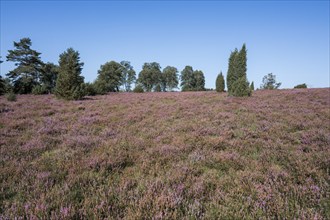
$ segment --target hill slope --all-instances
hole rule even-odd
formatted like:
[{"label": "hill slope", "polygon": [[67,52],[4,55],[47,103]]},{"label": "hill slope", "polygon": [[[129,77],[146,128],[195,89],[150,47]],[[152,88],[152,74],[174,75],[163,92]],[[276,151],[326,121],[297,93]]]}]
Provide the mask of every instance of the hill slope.
[{"label": "hill slope", "polygon": [[250,98],[234,98],[213,92],[161,93],[128,94],[124,93],[93,97],[87,100],[67,102],[56,99],[52,96],[18,96],[18,102],[7,102],[4,97],[0,97],[0,218],[25,217],[52,218],[102,218],[106,217],[135,219],[156,218],[250,218],[304,218],[329,219],[330,207],[329,197],[330,137],[330,89],[303,89],[299,90],[257,91]]}]

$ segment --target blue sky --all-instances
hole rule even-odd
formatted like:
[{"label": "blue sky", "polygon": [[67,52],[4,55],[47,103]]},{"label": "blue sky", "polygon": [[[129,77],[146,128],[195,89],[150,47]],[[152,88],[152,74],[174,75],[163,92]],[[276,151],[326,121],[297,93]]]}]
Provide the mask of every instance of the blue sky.
[{"label": "blue sky", "polygon": [[[71,47],[80,52],[81,59],[85,64],[82,74],[86,81],[93,81],[96,77],[100,65],[112,60],[119,62],[123,60],[129,60],[138,74],[144,62],[158,62],[163,69],[168,65],[177,67],[180,71],[187,65],[204,72],[207,88],[214,88],[217,74],[221,71],[226,75],[228,66],[228,59],[230,52],[246,43],[248,51],[247,73],[249,81],[254,81],[255,87],[259,87],[263,76],[271,72],[277,76],[277,80],[282,83],[281,88],[291,88],[298,83],[306,83],[310,87],[329,87],[329,1],[177,1],[17,1],[1,1],[0,53],[4,61],[9,49],[13,49],[13,42],[25,37],[30,37],[32,41],[32,48],[42,53],[41,57],[44,62],[58,62],[59,54]],[[14,68],[13,63],[5,62],[1,64],[1,76]]]}]

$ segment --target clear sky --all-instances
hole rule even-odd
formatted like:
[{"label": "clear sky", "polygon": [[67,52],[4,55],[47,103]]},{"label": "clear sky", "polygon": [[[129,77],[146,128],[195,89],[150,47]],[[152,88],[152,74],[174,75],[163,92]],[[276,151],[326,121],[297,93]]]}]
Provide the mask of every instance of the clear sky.
[{"label": "clear sky", "polygon": [[[226,76],[230,52],[246,43],[248,51],[247,75],[250,82],[254,81],[255,87],[259,87],[263,76],[271,72],[277,76],[277,80],[282,83],[281,88],[291,88],[298,83],[306,83],[310,87],[329,87],[329,1],[175,1],[1,1],[0,53],[4,61],[9,49],[13,49],[13,42],[25,37],[30,37],[32,41],[32,48],[42,53],[41,57],[44,62],[58,62],[59,54],[71,47],[80,52],[81,59],[85,64],[82,74],[86,81],[93,81],[96,77],[101,64],[113,60],[119,62],[123,60],[129,60],[138,74],[144,62],[158,62],[163,69],[168,65],[177,67],[180,71],[187,65],[204,72],[207,88],[214,88],[217,74],[222,71]],[[12,63],[6,62],[1,64],[1,75],[3,75],[15,67]]]}]

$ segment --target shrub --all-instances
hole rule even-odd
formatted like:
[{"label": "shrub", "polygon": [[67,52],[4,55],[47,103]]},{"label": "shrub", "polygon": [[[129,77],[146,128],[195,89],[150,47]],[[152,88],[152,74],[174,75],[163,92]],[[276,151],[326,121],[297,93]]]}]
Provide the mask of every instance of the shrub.
[{"label": "shrub", "polygon": [[216,83],[216,91],[219,92],[224,92],[225,88],[225,83],[224,78],[222,72],[217,76]]},{"label": "shrub", "polygon": [[38,85],[36,86],[32,89],[32,94],[37,95],[47,94],[47,90],[44,86]]},{"label": "shrub", "polygon": [[7,94],[6,95],[7,100],[13,102],[17,100],[16,95],[15,93],[11,92]]},{"label": "shrub", "polygon": [[93,96],[97,95],[97,92],[95,87],[95,83],[85,83],[85,94],[88,96]]},{"label": "shrub", "polygon": [[307,88],[307,86],[304,82],[303,84],[299,84],[293,87],[296,89],[297,88]]},{"label": "shrub", "polygon": [[143,87],[141,87],[143,86],[139,84],[137,85],[136,86],[133,91],[133,92],[138,93],[143,93],[144,91]]},{"label": "shrub", "polygon": [[245,77],[241,77],[232,84],[232,89],[233,87],[232,94],[232,95],[238,97],[247,96],[251,96],[251,92],[252,93],[248,82],[247,81]]},{"label": "shrub", "polygon": [[68,99],[76,100],[80,100],[84,97],[86,93],[85,88],[85,84],[83,83],[79,86],[75,87],[75,90],[74,88],[72,94],[71,98]]}]

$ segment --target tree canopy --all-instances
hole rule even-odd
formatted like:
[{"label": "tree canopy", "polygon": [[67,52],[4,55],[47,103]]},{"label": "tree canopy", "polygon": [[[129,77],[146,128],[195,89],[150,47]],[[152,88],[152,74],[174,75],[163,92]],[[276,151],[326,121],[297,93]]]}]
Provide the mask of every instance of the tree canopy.
[{"label": "tree canopy", "polygon": [[160,69],[161,69],[160,65],[156,62],[151,62],[153,63],[144,63],[144,64],[140,73],[139,72],[138,80],[137,80],[144,88],[147,92],[149,92],[156,88],[157,85],[161,83],[161,77],[162,73]]},{"label": "tree canopy", "polygon": [[15,69],[10,71],[6,74],[11,81],[14,87],[14,92],[23,94],[30,93],[35,85],[39,85],[40,81],[40,77],[41,71],[43,64],[40,57],[41,53],[40,53],[35,50],[31,49],[32,43],[30,38],[23,38],[18,42],[14,42],[15,50],[8,50],[7,61],[14,62],[16,67]]},{"label": "tree canopy", "polygon": [[195,72],[191,66],[186,66],[181,72],[181,90],[184,91],[204,91],[205,89],[205,78],[203,72],[199,70],[195,70]]},{"label": "tree canopy", "polygon": [[97,92],[100,94],[104,94],[108,92],[118,92],[120,87],[122,84],[123,80],[122,73],[123,67],[121,64],[114,61],[109,61],[111,62],[106,62],[105,64],[101,65],[100,69],[98,70],[98,74],[97,78],[95,82],[97,88]]},{"label": "tree canopy", "polygon": [[177,68],[170,66],[168,66],[164,68],[162,74],[162,90],[165,91],[169,90],[171,91],[176,88],[177,88],[178,84],[178,72]]},{"label": "tree canopy", "polygon": [[131,86],[136,80],[136,73],[131,65],[129,61],[121,61],[120,63],[122,67],[122,85],[123,85],[126,92],[132,91],[131,90]]}]

